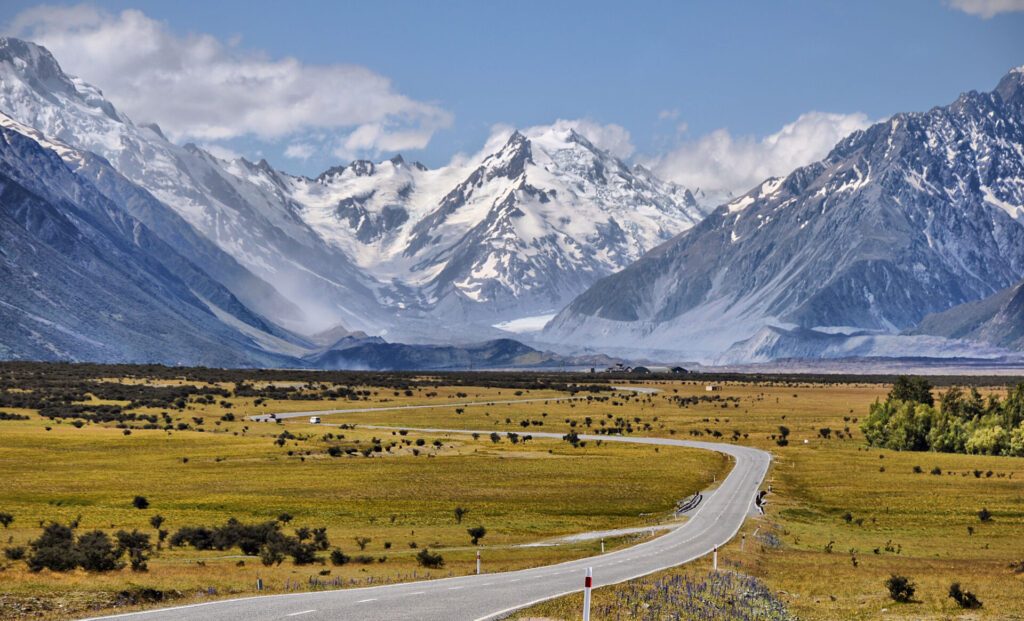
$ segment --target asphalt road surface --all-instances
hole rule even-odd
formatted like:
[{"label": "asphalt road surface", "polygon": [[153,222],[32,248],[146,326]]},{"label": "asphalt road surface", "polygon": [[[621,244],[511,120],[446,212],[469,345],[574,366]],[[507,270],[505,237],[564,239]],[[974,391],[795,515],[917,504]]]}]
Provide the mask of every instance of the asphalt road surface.
[{"label": "asphalt road surface", "polygon": [[[754,506],[754,500],[770,464],[770,453],[753,448],[726,444],[656,438],[580,435],[581,440],[620,442],[705,449],[733,456],[736,464],[717,490],[707,495],[702,505],[685,523],[662,536],[631,547],[588,558],[537,568],[510,572],[476,575],[372,587],[242,598],[104,617],[145,621],[230,621],[423,620],[427,619],[477,621],[497,619],[528,605],[581,590],[586,569],[592,566],[595,588],[631,579],[698,559],[733,538]],[[433,433],[474,433],[469,430],[427,429]],[[530,432],[534,437],[561,438],[557,433]],[[483,568],[486,573],[486,548],[482,548],[484,556]]]}]

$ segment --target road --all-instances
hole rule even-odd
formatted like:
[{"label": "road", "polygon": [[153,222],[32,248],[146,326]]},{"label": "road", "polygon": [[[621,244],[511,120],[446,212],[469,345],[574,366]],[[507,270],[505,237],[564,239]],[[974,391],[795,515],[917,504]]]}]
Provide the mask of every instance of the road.
[{"label": "road", "polygon": [[[391,621],[433,619],[480,621],[500,618],[519,608],[581,590],[585,569],[592,566],[595,587],[621,582],[698,559],[734,537],[753,508],[754,499],[770,465],[770,453],[752,448],[727,444],[644,437],[579,435],[584,440],[695,448],[719,452],[733,457],[736,464],[718,488],[706,497],[700,508],[684,524],[655,539],[601,555],[538,568],[502,573],[475,575],[374,587],[242,598],[104,617],[142,621],[259,621],[282,620],[317,621],[353,619]],[[439,429],[421,429],[430,433],[490,433],[486,431]],[[561,438],[558,433],[530,432],[536,438]]]},{"label": "road", "polygon": [[[358,408],[335,409],[288,412],[250,416],[249,419],[256,422],[265,422],[312,416],[321,416],[351,413],[365,413],[407,410],[472,407],[544,402],[551,402],[575,400],[585,400],[587,396],[556,396],[541,398],[530,398],[446,403],[442,402],[430,404],[381,406]],[[660,389],[645,387],[619,386],[611,386],[615,390],[633,392],[641,394],[654,394],[660,392]]]}]

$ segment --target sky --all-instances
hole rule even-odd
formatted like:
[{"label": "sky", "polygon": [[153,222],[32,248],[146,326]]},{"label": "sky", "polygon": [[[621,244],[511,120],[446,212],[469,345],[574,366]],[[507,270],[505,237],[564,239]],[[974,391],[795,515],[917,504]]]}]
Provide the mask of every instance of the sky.
[{"label": "sky", "polygon": [[381,159],[399,152],[433,167],[478,151],[504,131],[557,123],[576,127],[598,145],[631,162],[646,164],[664,178],[711,191],[742,192],[765,178],[822,158],[842,136],[893,114],[944,105],[966,90],[990,90],[1009,69],[1024,64],[1024,0],[976,0],[673,2],[406,2],[218,1],[53,3],[5,0],[1,31],[45,44],[67,71],[94,84],[136,122],[158,122],[172,141],[197,143],[224,157],[265,158],[278,168],[308,176],[355,158]]}]

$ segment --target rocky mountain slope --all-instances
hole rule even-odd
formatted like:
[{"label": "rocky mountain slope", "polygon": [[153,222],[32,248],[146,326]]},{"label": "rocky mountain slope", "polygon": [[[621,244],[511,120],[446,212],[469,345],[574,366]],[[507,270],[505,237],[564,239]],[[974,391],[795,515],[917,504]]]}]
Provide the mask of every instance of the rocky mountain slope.
[{"label": "rocky mountain slope", "polygon": [[271,365],[280,363],[285,357],[264,350],[249,334],[259,334],[269,340],[281,340],[277,329],[242,304],[230,292],[101,193],[92,184],[69,169],[56,151],[67,149],[58,143],[39,144],[31,130],[0,114],[0,280],[3,284],[1,297],[0,358],[126,362],[144,361],[228,366]]},{"label": "rocky mountain slope", "polygon": [[682,352],[709,361],[739,342],[787,331],[788,348],[773,348],[773,357],[798,352],[829,334],[865,331],[889,335],[914,326],[927,315],[985,297],[1022,279],[1024,269],[1024,69],[1014,69],[989,93],[967,92],[950,105],[921,113],[902,113],[842,140],[824,160],[794,171],[784,179],[770,179],[743,196],[719,208],[697,226],[651,252],[625,270],[602,280],[575,300],[550,323],[543,335],[551,341],[582,346]]},{"label": "rocky mountain slope", "polygon": [[1018,351],[1024,351],[1024,283],[1018,283],[984,299],[960,305],[943,312],[927,316],[910,334],[930,335],[974,341]]},{"label": "rocky mountain slope", "polygon": [[[502,148],[433,171],[398,157],[378,163],[359,161],[327,171],[315,179],[287,175],[264,162],[224,161],[195,146],[171,144],[156,125],[138,125],[117,110],[97,88],[65,74],[46,49],[18,39],[0,38],[0,109],[19,122],[96,159],[105,160],[121,177],[112,181],[90,170],[89,156],[67,161],[112,199],[122,202],[162,240],[187,247],[202,267],[258,313],[289,329],[311,334],[339,325],[369,333],[444,340],[456,333],[492,334],[491,323],[554,311],[599,278],[626,266],[652,247],[696,223],[703,216],[692,195],[680,187],[660,181],[643,168],[631,168],[568,128],[551,128],[513,134]],[[141,200],[121,178],[146,191]],[[189,236],[181,222],[194,229]]]}]

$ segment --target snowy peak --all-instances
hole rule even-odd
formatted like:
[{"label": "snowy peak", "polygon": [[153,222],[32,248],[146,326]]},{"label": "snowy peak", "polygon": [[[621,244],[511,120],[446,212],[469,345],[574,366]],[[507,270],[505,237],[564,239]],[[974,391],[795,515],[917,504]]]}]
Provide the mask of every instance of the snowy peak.
[{"label": "snowy peak", "polygon": [[[548,331],[552,338],[591,345],[663,346],[670,342],[708,360],[734,343],[759,335],[780,334],[764,327],[784,326],[788,338],[807,341],[805,330],[898,332],[918,324],[926,314],[985,297],[1024,278],[1024,114],[1019,87],[1024,74],[1012,71],[993,93],[965,93],[951,104],[921,113],[903,113],[844,138],[822,161],[798,169],[783,179],[769,179],[742,196],[722,205],[697,226],[581,295],[553,321]],[[709,323],[720,327],[714,335],[702,330]]]}]

